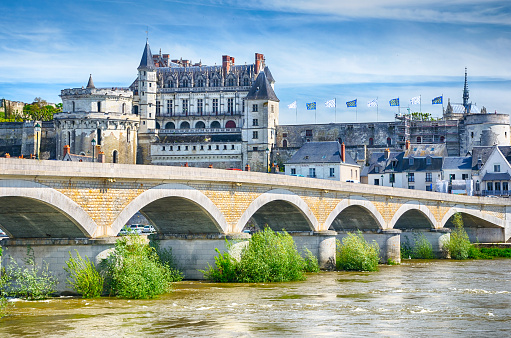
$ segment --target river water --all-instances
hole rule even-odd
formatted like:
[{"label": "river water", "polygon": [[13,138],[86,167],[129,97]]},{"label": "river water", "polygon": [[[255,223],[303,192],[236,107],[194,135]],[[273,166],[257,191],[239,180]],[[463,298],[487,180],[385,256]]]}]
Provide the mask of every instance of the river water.
[{"label": "river water", "polygon": [[422,261],[404,261],[400,266],[381,266],[379,272],[366,273],[356,272],[327,272],[309,275],[307,281],[277,284],[217,284],[193,281],[177,283],[173,293],[162,296],[155,300],[125,300],[110,298],[87,300],[76,298],[60,298],[36,302],[14,301],[9,315],[0,320],[0,337],[29,336],[54,337],[175,336],[257,337],[291,336],[296,337],[323,336],[355,336],[464,337],[511,336],[511,260],[452,261],[448,260]]}]

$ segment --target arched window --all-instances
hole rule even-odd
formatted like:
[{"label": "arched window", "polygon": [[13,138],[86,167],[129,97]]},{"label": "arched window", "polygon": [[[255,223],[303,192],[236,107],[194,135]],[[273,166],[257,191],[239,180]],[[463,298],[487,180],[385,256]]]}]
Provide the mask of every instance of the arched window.
[{"label": "arched window", "polygon": [[387,139],[387,146],[391,146],[392,144],[392,140],[389,136]]},{"label": "arched window", "polygon": [[227,122],[225,126],[227,128],[236,128],[236,123],[234,121],[230,120],[228,121]]},{"label": "arched window", "polygon": [[102,145],[102,135],[101,130],[99,127],[97,130],[97,145]]},{"label": "arched window", "polygon": [[180,124],[180,129],[190,129],[190,125],[189,122],[185,121]]},{"label": "arched window", "polygon": [[183,79],[182,83],[182,87],[186,88],[187,86],[188,88],[189,84],[188,79]]},{"label": "arched window", "polygon": [[195,124],[195,128],[198,129],[204,129],[205,127],[205,123],[203,121],[199,121]]},{"label": "arched window", "polygon": [[173,122],[169,122],[165,124],[165,129],[175,129],[175,124]]},{"label": "arched window", "polygon": [[416,140],[417,143],[421,143],[422,141],[422,139],[419,135],[416,139]]},{"label": "arched window", "polygon": [[114,150],[112,154],[113,162],[114,163],[118,163],[118,151],[116,150]]},{"label": "arched window", "polygon": [[156,129],[160,130],[158,129],[160,129],[160,125],[157,121],[156,124]]},{"label": "arched window", "polygon": [[126,108],[126,103],[123,103],[122,106],[122,114],[125,114]]},{"label": "arched window", "polygon": [[219,80],[216,78],[214,78],[212,83],[212,87],[218,87],[219,85]]},{"label": "arched window", "polygon": [[440,138],[440,143],[444,143],[445,142],[445,138],[446,137],[442,136]]},{"label": "arched window", "polygon": [[287,140],[283,140],[282,146],[284,147],[282,148],[287,148],[288,146]]},{"label": "arched window", "polygon": [[98,101],[97,104],[97,111],[100,112],[101,112],[101,102]]},{"label": "arched window", "polygon": [[72,101],[72,112],[75,112],[75,103],[76,102]]},{"label": "arched window", "polygon": [[243,84],[244,86],[248,86],[250,85],[250,81],[249,78],[245,77],[244,80]]},{"label": "arched window", "polygon": [[231,87],[235,85],[234,83],[235,83],[233,78],[229,78],[228,82],[228,86],[232,86]]},{"label": "arched window", "polygon": [[214,121],[212,122],[210,127],[216,129],[221,128],[220,122],[216,121]]},{"label": "arched window", "polygon": [[374,142],[374,139],[373,138],[369,138],[369,146],[373,146]]}]

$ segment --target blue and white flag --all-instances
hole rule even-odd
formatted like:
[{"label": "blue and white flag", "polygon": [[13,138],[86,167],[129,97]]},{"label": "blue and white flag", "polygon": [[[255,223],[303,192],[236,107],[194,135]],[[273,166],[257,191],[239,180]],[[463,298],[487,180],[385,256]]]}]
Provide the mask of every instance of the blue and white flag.
[{"label": "blue and white flag", "polygon": [[367,103],[368,108],[369,107],[376,107],[378,106],[378,102],[377,99],[374,99],[370,101]]},{"label": "blue and white flag", "polygon": [[290,104],[288,106],[289,109],[296,109],[297,107],[297,102],[295,101]]},{"label": "blue and white flag", "polygon": [[354,100],[346,102],[347,107],[357,107],[357,99]]},{"label": "blue and white flag", "polygon": [[437,97],[432,100],[432,104],[443,104],[443,96],[438,96],[440,97]]},{"label": "blue and white flag", "polygon": [[329,100],[325,102],[325,106],[330,108],[332,107],[336,107],[336,100],[334,99],[330,100]]},{"label": "blue and white flag", "polygon": [[389,101],[390,106],[399,106],[399,98],[396,98]]},{"label": "blue and white flag", "polygon": [[412,105],[417,104],[421,104],[421,96],[417,96],[410,99],[410,104]]},{"label": "blue and white flag", "polygon": [[316,102],[312,102],[310,103],[306,103],[306,106],[307,110],[316,110]]}]

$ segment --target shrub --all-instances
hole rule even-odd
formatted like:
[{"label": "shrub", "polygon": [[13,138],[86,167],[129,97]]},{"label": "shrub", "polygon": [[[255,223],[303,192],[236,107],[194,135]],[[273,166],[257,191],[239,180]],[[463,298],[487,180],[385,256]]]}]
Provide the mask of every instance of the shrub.
[{"label": "shrub", "polygon": [[157,254],[156,250],[148,245],[141,236],[131,234],[117,239],[114,250],[101,264],[101,268],[105,275],[105,279],[107,290],[110,294],[123,298],[133,298],[137,299],[146,298],[153,298],[159,295],[170,291],[175,274],[167,264],[163,263]]},{"label": "shrub", "polygon": [[359,231],[356,233],[347,233],[347,236],[342,239],[342,244],[337,240],[337,258],[336,265],[338,270],[369,271],[378,271],[379,253],[379,247],[377,243],[373,241],[370,245],[364,238],[361,232]]},{"label": "shrub", "polygon": [[463,227],[463,222],[462,217],[460,213],[456,213],[454,216],[453,223],[455,227],[450,235],[450,239],[444,244],[444,248],[449,251],[452,259],[461,260],[468,259],[471,246],[469,238],[466,232]]},{"label": "shrub", "polygon": [[432,245],[426,238],[424,234],[425,233],[420,232],[419,233],[415,233],[413,234],[414,238],[414,246],[412,252],[412,257],[418,259],[433,259],[434,257],[432,246]]},{"label": "shrub", "polygon": [[[215,267],[208,265],[208,269],[203,272],[207,280],[218,282],[281,282],[301,280],[305,279],[304,271],[308,269],[311,271],[317,271],[317,259],[306,249],[306,259],[302,258],[297,250],[293,238],[287,232],[277,233],[267,227],[262,231],[254,233],[248,242],[248,245],[242,249],[239,260],[234,258],[229,252],[221,253],[216,249],[219,255],[215,257]],[[227,248],[231,249],[233,244],[232,242],[228,242]]]},{"label": "shrub", "polygon": [[305,248],[305,256],[304,261],[305,259],[305,264],[304,271],[306,272],[315,273],[319,272],[319,264],[318,260],[312,253],[308,248]]},{"label": "shrub", "polygon": [[78,293],[82,295],[83,298],[96,298],[101,296],[103,289],[104,279],[97,270],[94,264],[90,261],[88,257],[82,258],[77,250],[75,250],[77,256],[75,259],[69,251],[70,259],[66,263],[67,267],[63,269],[71,275],[67,279],[67,283]]},{"label": "shrub", "polygon": [[27,256],[24,260],[24,265],[20,266],[17,262],[12,259],[5,269],[5,273],[3,277],[3,294],[16,297],[33,300],[47,298],[56,291],[57,279],[49,272],[47,263],[43,261],[43,267],[36,266],[35,259],[32,247],[27,247]]}]

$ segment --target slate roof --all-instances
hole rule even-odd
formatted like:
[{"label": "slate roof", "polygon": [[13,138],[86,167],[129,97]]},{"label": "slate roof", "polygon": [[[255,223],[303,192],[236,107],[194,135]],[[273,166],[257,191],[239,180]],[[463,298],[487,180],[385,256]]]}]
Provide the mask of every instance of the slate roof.
[{"label": "slate roof", "polygon": [[86,88],[89,89],[95,88],[92,78],[92,77],[91,73],[90,75],[87,86]]},{"label": "slate roof", "polygon": [[472,167],[472,159],[471,155],[466,157],[445,157],[443,162],[442,169],[446,170],[453,169],[471,169]]},{"label": "slate roof", "polygon": [[139,67],[136,69],[140,69],[155,70],[156,67],[155,67],[152,54],[149,45],[147,41],[145,47]]},{"label": "slate roof", "polygon": [[[370,164],[366,174],[371,174],[407,172],[426,172],[441,171],[444,158],[437,156],[413,157],[413,163],[410,165],[410,157],[405,157],[405,152],[390,152],[388,160],[385,156],[385,152],[380,152],[376,153],[373,153],[369,161]],[[432,161],[428,165],[428,157]],[[378,172],[374,169],[378,166]]]},{"label": "slate roof", "polygon": [[[487,146],[485,147],[479,146],[473,147],[472,152],[472,170],[478,170],[477,165],[478,160],[481,159],[482,161],[482,165],[484,165],[491,154],[495,146]],[[498,146],[499,149],[508,162],[511,163],[511,146]]]},{"label": "slate roof", "polygon": [[246,97],[246,99],[255,100],[270,100],[278,102],[281,101],[277,97],[272,87],[268,80],[264,71],[258,73],[258,75],[249,92]]},{"label": "slate roof", "polygon": [[[399,168],[400,163],[402,163],[403,155],[404,157],[404,152],[389,152],[389,158],[387,159],[384,152],[373,152],[369,160],[369,166],[367,167],[367,171],[366,175],[368,174],[372,174],[376,173],[375,167],[378,167],[378,173],[389,172],[397,172]],[[393,167],[393,163],[395,164]]]},{"label": "slate roof", "polygon": [[[307,142],[296,152],[286,164],[302,164],[325,163],[342,163],[341,158],[341,145],[335,141],[330,141],[326,142]],[[345,151],[345,164],[358,165],[349,154]]]},{"label": "slate roof", "polygon": [[503,173],[487,173],[483,176],[482,181],[507,181],[511,180],[511,176],[509,173],[505,172]]}]

